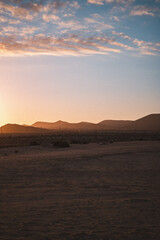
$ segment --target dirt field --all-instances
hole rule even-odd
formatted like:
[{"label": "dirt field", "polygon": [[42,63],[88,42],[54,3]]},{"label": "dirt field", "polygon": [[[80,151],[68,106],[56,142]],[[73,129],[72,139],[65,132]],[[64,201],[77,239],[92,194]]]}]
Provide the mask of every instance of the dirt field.
[{"label": "dirt field", "polygon": [[51,146],[36,146],[4,148],[0,148],[0,239],[5,240],[95,240],[160,240],[160,145],[160,141],[138,141],[136,142],[124,142],[101,145],[95,143],[83,145],[71,145],[71,147],[66,149],[55,149]]}]

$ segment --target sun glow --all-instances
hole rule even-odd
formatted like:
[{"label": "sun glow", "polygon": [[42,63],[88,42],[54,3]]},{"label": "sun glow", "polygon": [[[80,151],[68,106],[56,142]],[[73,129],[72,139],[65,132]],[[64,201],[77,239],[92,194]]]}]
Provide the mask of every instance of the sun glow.
[{"label": "sun glow", "polygon": [[2,101],[1,100],[0,98],[0,126],[4,125],[5,123],[6,125],[6,116],[5,107]]}]

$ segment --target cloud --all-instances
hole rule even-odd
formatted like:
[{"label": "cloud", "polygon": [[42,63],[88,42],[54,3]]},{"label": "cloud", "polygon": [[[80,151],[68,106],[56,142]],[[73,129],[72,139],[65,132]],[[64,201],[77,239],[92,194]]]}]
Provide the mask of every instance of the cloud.
[{"label": "cloud", "polygon": [[115,31],[112,31],[112,34],[120,37],[124,39],[132,40],[133,39],[129,36],[121,32],[119,33]]},{"label": "cloud", "polygon": [[91,24],[93,24],[95,30],[100,31],[106,29],[111,29],[115,28],[111,25],[98,20],[94,18],[87,18],[83,19],[88,23]]},{"label": "cloud", "polygon": [[56,21],[58,21],[60,19],[59,16],[57,16],[53,14],[43,14],[43,16],[42,17],[45,22]]},{"label": "cloud", "polygon": [[[60,8],[65,7],[68,3],[69,5],[68,1],[64,2],[56,0],[52,0],[48,1],[47,0],[33,1],[30,0],[26,2],[26,1],[17,0],[7,1],[8,0],[4,1],[0,0],[0,9],[4,12],[2,13],[7,13],[11,15],[13,17],[30,21],[32,21],[35,16],[37,16],[38,13],[44,12],[55,11]],[[73,7],[78,8],[78,2],[74,1],[70,5]]]},{"label": "cloud", "polygon": [[0,22],[3,23],[8,21],[8,19],[2,16],[0,16]]},{"label": "cloud", "polygon": [[[97,54],[119,54],[124,53],[131,54],[134,52],[144,55],[159,55],[159,51],[160,43],[145,42],[145,39],[132,38],[127,34],[129,25],[125,24],[126,16],[133,14],[134,15],[147,15],[156,14],[157,9],[140,5],[138,6],[131,5],[135,0],[85,0],[85,4],[78,0],[32,0],[6,0],[4,1],[0,0],[0,25],[0,51],[1,55],[10,54],[26,55],[27,54],[31,55],[40,54],[54,55],[58,56],[65,55],[77,56]],[[120,27],[125,29],[126,33],[120,32],[115,28]],[[118,14],[114,12],[114,9],[121,9]],[[99,9],[104,8],[103,14],[100,14]],[[85,6],[88,11],[83,11]]]},{"label": "cloud", "polygon": [[104,5],[104,3],[108,3],[123,4],[129,4],[134,2],[136,0],[88,0],[88,3],[100,5]]},{"label": "cloud", "polygon": [[[55,10],[62,7],[65,7],[68,3],[67,1],[55,0],[30,0],[26,1],[22,0],[6,0],[5,2],[9,5],[11,5],[13,3],[17,5],[18,7],[26,9],[30,11],[37,12],[45,11],[49,9],[51,10],[55,9]],[[2,0],[0,0],[0,2],[4,2],[4,1]]]},{"label": "cloud", "polygon": [[66,13],[62,16],[67,17],[73,17],[76,16],[72,13]]},{"label": "cloud", "polygon": [[121,51],[122,50],[116,49],[115,49],[103,46],[97,46],[97,48],[103,51],[110,52],[120,53]]},{"label": "cloud", "polygon": [[70,5],[71,7],[76,9],[80,8],[80,6],[78,2],[76,1],[74,1],[70,3]]},{"label": "cloud", "polygon": [[135,46],[131,47],[130,50],[133,50],[137,52],[137,50],[140,54],[145,55],[150,55],[155,56],[159,55],[160,49],[157,47],[160,47],[160,43],[156,43],[148,42],[143,40],[135,39],[129,36],[124,34],[125,33],[117,33],[116,31],[112,31],[112,34],[120,37],[124,39],[128,40],[134,45],[136,45],[136,49]]},{"label": "cloud", "polygon": [[32,35],[40,28],[36,27],[19,27],[19,28],[11,26],[5,26],[4,28],[4,26],[0,29],[2,29],[3,35],[7,36],[11,35],[10,36],[16,35],[15,34],[20,37],[21,36]]},{"label": "cloud", "polygon": [[[76,34],[67,33],[63,35],[57,36],[55,35],[47,36],[43,33],[38,34],[38,29],[35,27],[25,28],[3,27],[3,29],[5,36],[1,34],[0,43],[0,55],[35,55],[43,55],[66,56],[83,56],[97,54],[105,55],[112,54],[119,54],[128,51],[134,52],[143,55],[150,55],[154,56],[159,55],[160,51],[160,43],[153,43],[131,38],[123,33],[118,33],[112,30],[112,33],[115,37],[107,37],[109,36],[102,34],[97,36],[96,31],[93,36],[84,37],[80,32]],[[129,41],[129,45],[114,38],[119,37],[127,41]],[[75,27],[71,24],[70,28]],[[136,47],[132,45],[136,45]]]},{"label": "cloud", "polygon": [[89,38],[95,40],[102,43],[108,44],[114,46],[121,47],[119,48],[124,48],[128,50],[130,50],[133,48],[130,46],[117,41],[113,38],[105,37],[106,36],[102,37],[104,36],[100,37],[101,36],[97,37]]},{"label": "cloud", "polygon": [[160,47],[160,44],[149,42],[144,41],[142,40],[134,39],[132,40],[134,44],[138,46],[137,50],[138,50],[140,54],[145,55],[147,55],[158,56],[160,52],[160,49],[157,47]]},{"label": "cloud", "polygon": [[95,13],[91,15],[93,16],[92,17],[97,19],[101,19],[103,17],[99,14]]},{"label": "cloud", "polygon": [[140,47],[144,45],[145,43],[146,45],[146,42],[141,40],[135,39],[134,38],[133,43],[139,46]]},{"label": "cloud", "polygon": [[155,47],[156,46],[160,47],[160,43],[155,43]]},{"label": "cloud", "polygon": [[124,48],[128,50],[133,50],[133,48],[132,47],[122,43],[116,41],[111,39],[109,42],[110,44],[118,47]]},{"label": "cloud", "polygon": [[20,24],[22,22],[19,20],[11,19],[7,22],[12,25],[13,24]]},{"label": "cloud", "polygon": [[20,19],[25,19],[30,21],[33,20],[33,15],[30,14],[27,9],[20,7],[15,6],[6,4],[2,2],[0,2],[0,9],[4,9],[2,10],[8,12],[14,17],[16,17]]},{"label": "cloud", "polygon": [[21,38],[21,42],[16,36],[1,37],[0,48],[0,55],[2,55],[6,53],[9,54],[14,55],[12,54],[25,55],[27,54],[32,55],[42,55],[46,54],[60,56],[65,55],[78,56],[87,55],[100,54],[105,55],[111,53],[109,52],[116,53],[120,53],[121,51],[122,50],[107,46],[103,43],[99,42],[95,42],[94,38],[91,39],[87,38],[83,39],[78,35],[69,35],[65,37],[47,36],[49,37],[47,37],[43,35],[35,35],[33,38],[32,36],[26,37],[26,36]]},{"label": "cloud", "polygon": [[105,0],[106,3],[110,3],[115,2],[115,0]]},{"label": "cloud", "polygon": [[130,13],[131,16],[140,16],[145,15],[154,16],[155,14],[154,15],[153,10],[145,6],[135,6],[134,8]]},{"label": "cloud", "polygon": [[79,21],[75,20],[69,20],[67,21],[61,21],[57,22],[58,28],[62,29],[63,28],[73,30],[81,30],[87,28],[83,25],[81,25]]},{"label": "cloud", "polygon": [[92,4],[103,5],[104,4],[104,0],[88,0],[88,3]]},{"label": "cloud", "polygon": [[116,16],[112,16],[111,18],[116,21],[119,22],[120,22],[120,19]]},{"label": "cloud", "polygon": [[156,47],[156,44],[152,44],[152,47],[150,42],[149,45],[141,45],[139,49],[142,55],[147,55],[158,56],[160,52],[160,49]]},{"label": "cloud", "polygon": [[158,54],[154,52],[148,51],[150,50],[144,49],[142,48],[140,52],[141,52],[142,55],[146,55],[157,56]]},{"label": "cloud", "polygon": [[32,35],[40,28],[36,27],[22,27],[24,28],[20,28],[19,31],[19,36],[25,36],[29,34],[30,35]]},{"label": "cloud", "polygon": [[154,16],[154,14],[153,13],[146,10],[132,10],[131,13],[132,16],[138,16],[147,15]]},{"label": "cloud", "polygon": [[17,33],[17,28],[16,28],[12,26],[5,26],[7,27],[2,27],[2,31],[5,33],[8,32],[12,32]]}]

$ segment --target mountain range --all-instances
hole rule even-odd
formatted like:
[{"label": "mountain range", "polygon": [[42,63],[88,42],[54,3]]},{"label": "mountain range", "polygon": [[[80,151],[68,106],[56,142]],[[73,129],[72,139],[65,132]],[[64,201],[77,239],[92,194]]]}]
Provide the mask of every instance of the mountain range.
[{"label": "mountain range", "polygon": [[134,121],[120,120],[105,120],[98,123],[97,124],[88,122],[72,123],[62,121],[52,122],[39,122],[39,121],[35,123],[30,126],[29,125],[7,124],[1,127],[0,130],[1,133],[29,133],[27,134],[35,133],[48,133],[54,130],[58,130],[83,131],[106,130],[128,131],[160,131],[160,114],[151,114],[139,119],[138,119]]}]

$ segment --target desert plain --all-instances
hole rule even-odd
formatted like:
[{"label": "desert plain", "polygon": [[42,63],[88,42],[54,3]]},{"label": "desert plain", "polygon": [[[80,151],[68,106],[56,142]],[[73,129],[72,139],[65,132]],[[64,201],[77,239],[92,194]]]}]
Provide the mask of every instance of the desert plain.
[{"label": "desert plain", "polygon": [[0,148],[0,239],[5,240],[95,240],[160,240],[160,235],[160,147],[160,141],[142,141],[130,141],[103,143],[75,144],[71,144],[69,148],[55,148],[51,145],[24,146],[6,147]]}]

